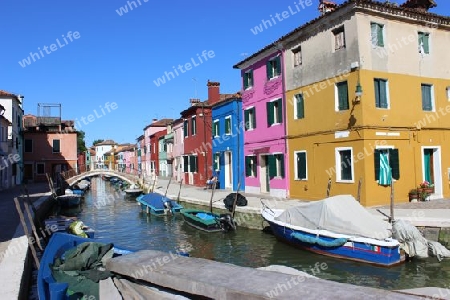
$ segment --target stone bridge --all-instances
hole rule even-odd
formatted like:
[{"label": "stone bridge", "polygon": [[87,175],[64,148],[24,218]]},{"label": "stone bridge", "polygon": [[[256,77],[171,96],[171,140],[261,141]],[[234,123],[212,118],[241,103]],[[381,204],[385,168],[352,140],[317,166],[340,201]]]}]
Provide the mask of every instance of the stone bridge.
[{"label": "stone bridge", "polygon": [[113,176],[117,177],[132,184],[140,181],[140,180],[137,175],[128,174],[112,170],[106,169],[96,169],[78,174],[77,175],[74,171],[70,172],[63,172],[62,175],[69,185],[72,185],[82,180],[87,177],[96,176],[103,176],[101,175]]}]

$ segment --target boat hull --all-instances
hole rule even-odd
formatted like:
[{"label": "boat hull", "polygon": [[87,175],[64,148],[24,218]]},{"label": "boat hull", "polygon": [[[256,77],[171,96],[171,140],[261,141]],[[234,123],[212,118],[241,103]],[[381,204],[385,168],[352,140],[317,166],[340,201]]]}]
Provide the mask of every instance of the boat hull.
[{"label": "boat hull", "polygon": [[[142,195],[136,198],[136,201],[140,203],[142,210],[144,210],[148,213],[157,216],[162,216],[169,215],[170,212],[175,213],[179,213],[183,207],[183,206],[179,204],[175,201],[157,193],[152,193],[150,194]],[[169,202],[172,208],[170,210],[163,205],[167,202]]]},{"label": "boat hull", "polygon": [[58,196],[58,201],[61,207],[67,208],[71,208],[79,206],[81,203],[81,196],[79,195],[73,194],[75,195],[68,195]]},{"label": "boat hull", "polygon": [[366,238],[364,241],[358,241],[358,239],[349,237],[348,238],[328,236],[324,234],[320,234],[306,230],[303,231],[283,223],[281,224],[274,220],[272,216],[268,213],[263,211],[263,218],[268,222],[273,233],[276,238],[281,241],[297,248],[306,250],[315,253],[332,257],[366,263],[379,266],[388,267],[394,266],[405,262],[405,256],[400,250],[400,245],[397,243],[392,243],[392,245],[381,245],[389,243],[376,243],[376,240]]},{"label": "boat hull", "polygon": [[[185,222],[190,226],[203,231],[208,232],[219,232],[223,231],[220,223],[218,220],[219,216],[213,213],[207,212],[202,210],[186,209],[182,209],[181,213]],[[205,219],[197,216],[199,214],[206,216],[210,216]]]}]

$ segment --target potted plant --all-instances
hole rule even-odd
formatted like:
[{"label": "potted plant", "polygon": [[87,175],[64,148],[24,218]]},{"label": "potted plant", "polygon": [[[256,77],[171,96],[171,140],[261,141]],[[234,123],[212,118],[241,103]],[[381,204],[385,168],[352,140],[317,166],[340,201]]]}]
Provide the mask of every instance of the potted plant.
[{"label": "potted plant", "polygon": [[419,198],[419,193],[417,189],[411,189],[409,192],[409,201],[412,202],[417,202]]},{"label": "potted plant", "polygon": [[420,189],[421,188],[423,192],[430,194],[434,193],[434,184],[431,183],[427,181],[423,181],[420,185]]}]

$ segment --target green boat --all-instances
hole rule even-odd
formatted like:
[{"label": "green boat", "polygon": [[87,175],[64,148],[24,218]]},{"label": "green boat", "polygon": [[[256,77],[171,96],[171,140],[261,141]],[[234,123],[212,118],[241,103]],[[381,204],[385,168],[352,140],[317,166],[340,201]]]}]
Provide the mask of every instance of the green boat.
[{"label": "green boat", "polygon": [[182,209],[180,212],[183,217],[185,222],[189,225],[197,229],[208,232],[227,232],[236,230],[236,224],[230,214],[220,214],[220,215],[202,210],[194,209]]}]

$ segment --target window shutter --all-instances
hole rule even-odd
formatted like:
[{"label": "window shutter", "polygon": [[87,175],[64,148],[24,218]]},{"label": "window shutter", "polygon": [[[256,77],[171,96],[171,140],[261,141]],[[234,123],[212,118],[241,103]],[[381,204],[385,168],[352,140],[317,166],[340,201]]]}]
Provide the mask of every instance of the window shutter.
[{"label": "window shutter", "polygon": [[418,40],[419,52],[422,53],[422,50],[424,46],[424,34],[421,32],[419,32],[418,35]]},{"label": "window shutter", "polygon": [[380,154],[381,150],[377,149],[375,149],[374,152],[374,164],[375,176],[375,180],[379,180],[380,168]]},{"label": "window shutter", "polygon": [[278,56],[275,61],[276,61],[276,71],[277,75],[280,75],[281,73],[281,58],[282,57]]},{"label": "window shutter", "polygon": [[375,97],[375,101],[376,107],[380,108],[381,107],[380,100],[380,88],[379,86],[380,84],[378,79],[374,79],[374,83]]},{"label": "window shutter", "polygon": [[278,156],[280,163],[280,174],[277,174],[283,178],[285,177],[284,159],[284,158],[283,154],[279,154]]},{"label": "window shutter", "polygon": [[348,90],[347,83],[346,81],[344,82],[338,83],[338,96],[339,106],[339,110],[345,110],[349,109],[348,96]]},{"label": "window shutter", "polygon": [[252,122],[253,128],[256,128],[256,112],[255,108],[252,108]]},{"label": "window shutter", "polygon": [[399,180],[400,176],[399,159],[399,150],[397,149],[389,149],[389,164],[392,170],[392,177],[397,180]]},{"label": "window shutter", "polygon": [[248,84],[248,74],[249,73],[245,72],[243,78],[243,85],[244,89],[247,89],[249,85]]},{"label": "window shutter", "polygon": [[383,30],[383,26],[379,24],[377,24],[377,38],[378,42],[377,45],[381,47],[384,47]]},{"label": "window shutter", "polygon": [[268,102],[266,103],[267,109],[267,117],[268,127],[270,127],[274,122],[273,104],[272,102]]},{"label": "window shutter", "polygon": [[270,80],[273,76],[273,71],[270,59],[269,61],[266,62],[266,66],[267,80]]},{"label": "window shutter", "polygon": [[184,121],[184,137],[187,137],[188,135],[188,125],[187,121]]},{"label": "window shutter", "polygon": [[372,44],[373,46],[377,46],[378,44],[378,39],[377,28],[377,24],[375,23],[371,23],[371,36]]},{"label": "window shutter", "polygon": [[216,126],[217,122],[213,122],[212,131],[212,137],[214,138],[216,135]]},{"label": "window shutter", "polygon": [[250,156],[246,156],[245,159],[245,167],[246,175],[247,177],[251,176],[251,162],[252,160]]},{"label": "window shutter", "polygon": [[250,122],[249,119],[249,111],[251,110],[245,110],[244,113],[245,126],[245,130],[248,130],[250,128],[249,123]]},{"label": "window shutter", "polygon": [[186,174],[189,170],[188,171],[189,161],[189,156],[183,156],[183,161],[184,171]]},{"label": "window shutter", "polygon": [[268,155],[268,157],[269,177],[271,178],[275,177],[277,172],[276,165],[276,160],[274,155]]},{"label": "window shutter", "polygon": [[281,98],[277,100],[278,104],[278,108],[276,114],[277,112],[278,122],[279,123],[283,123],[283,113],[282,104],[282,100]]},{"label": "window shutter", "polygon": [[429,34],[425,34],[424,32],[423,37],[423,49],[425,54],[429,54]]},{"label": "window shutter", "polygon": [[423,85],[421,86],[422,94],[422,109],[425,111],[430,111],[432,110],[431,99],[431,87],[427,85]]},{"label": "window shutter", "polygon": [[294,97],[296,97],[297,103],[297,110],[296,115],[297,119],[301,119],[304,118],[304,101],[303,96],[302,94],[298,94]]},{"label": "window shutter", "polygon": [[380,107],[383,108],[388,108],[387,95],[387,86],[386,88],[387,82],[384,80],[379,80],[379,90],[380,96],[379,94]]},{"label": "window shutter", "polygon": [[304,152],[299,152],[301,153],[297,153],[297,179],[306,179],[306,153]]}]

